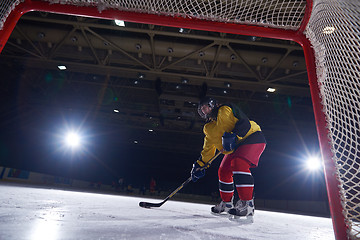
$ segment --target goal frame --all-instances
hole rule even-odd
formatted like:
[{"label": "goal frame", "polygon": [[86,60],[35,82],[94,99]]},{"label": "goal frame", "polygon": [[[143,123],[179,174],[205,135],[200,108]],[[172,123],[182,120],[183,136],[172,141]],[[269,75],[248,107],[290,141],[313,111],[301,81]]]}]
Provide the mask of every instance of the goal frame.
[{"label": "goal frame", "polygon": [[306,27],[310,18],[313,2],[312,0],[306,0],[307,3],[304,18],[298,30],[288,30],[232,23],[216,22],[191,18],[166,16],[144,13],[122,11],[113,9],[107,9],[100,11],[94,6],[75,6],[32,0],[25,0],[14,8],[8,16],[0,33],[0,54],[3,49],[7,41],[21,16],[30,11],[37,11],[97,18],[110,19],[108,20],[120,19],[125,21],[174,27],[190,28],[191,29],[217,32],[221,32],[233,34],[289,40],[296,42],[302,46],[306,63],[313,107],[314,115],[319,142],[324,165],[324,171],[330,210],[336,239],[348,239],[347,234],[348,227],[345,223],[345,219],[341,202],[339,181],[336,177],[336,168],[335,163],[332,159],[333,155],[329,141],[325,114],[322,110],[323,108],[320,95],[320,89],[316,74],[315,55],[314,51],[304,33]]}]

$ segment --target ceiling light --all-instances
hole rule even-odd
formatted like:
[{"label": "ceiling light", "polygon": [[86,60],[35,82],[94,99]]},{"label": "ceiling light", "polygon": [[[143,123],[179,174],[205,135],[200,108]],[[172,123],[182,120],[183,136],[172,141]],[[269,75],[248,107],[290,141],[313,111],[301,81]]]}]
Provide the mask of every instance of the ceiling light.
[{"label": "ceiling light", "polygon": [[264,63],[267,63],[268,59],[265,57],[264,57],[260,60]]},{"label": "ceiling light", "polygon": [[307,169],[311,170],[312,171],[321,170],[322,166],[322,164],[321,159],[315,156],[314,156],[307,158],[306,165]]},{"label": "ceiling light", "polygon": [[79,133],[73,132],[68,132],[65,137],[64,140],[65,144],[70,147],[74,147],[74,148],[79,146],[81,142],[81,137],[77,134]]},{"label": "ceiling light", "polygon": [[38,33],[38,38],[41,39],[43,39],[45,37],[45,33],[41,32]]},{"label": "ceiling light", "polygon": [[67,69],[65,65],[59,65],[57,66],[59,70],[66,70]]},{"label": "ceiling light", "polygon": [[232,60],[236,60],[236,55],[235,54],[231,54],[230,59]]},{"label": "ceiling light", "polygon": [[255,36],[251,36],[249,37],[250,41],[256,41],[257,39],[257,37]]},{"label": "ceiling light", "polygon": [[119,113],[119,110],[117,109],[112,110],[117,113]]},{"label": "ceiling light", "polygon": [[188,29],[183,28],[179,28],[179,33],[185,33],[186,34],[190,32],[190,30]]},{"label": "ceiling light", "polygon": [[325,27],[322,32],[324,34],[331,34],[335,31],[335,27],[333,27],[327,26],[329,27]]},{"label": "ceiling light", "polygon": [[229,88],[231,87],[231,83],[227,82],[225,82],[224,85]]},{"label": "ceiling light", "polygon": [[151,132],[155,131],[152,129],[147,130],[150,132]]},{"label": "ceiling light", "polygon": [[125,22],[121,20],[114,20],[115,24],[118,26],[125,27]]},{"label": "ceiling light", "polygon": [[189,80],[185,78],[184,78],[180,81],[184,84],[188,84]]},{"label": "ceiling light", "polygon": [[267,90],[267,92],[275,92],[277,90],[274,88],[269,87]]},{"label": "ceiling light", "polygon": [[139,79],[144,79],[145,78],[145,74],[139,73],[138,76]]}]

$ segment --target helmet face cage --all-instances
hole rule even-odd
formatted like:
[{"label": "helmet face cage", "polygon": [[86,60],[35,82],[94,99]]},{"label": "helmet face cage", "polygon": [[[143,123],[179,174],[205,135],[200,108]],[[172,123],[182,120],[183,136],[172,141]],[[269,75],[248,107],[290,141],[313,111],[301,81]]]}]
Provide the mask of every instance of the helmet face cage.
[{"label": "helmet face cage", "polygon": [[204,119],[208,119],[210,117],[211,113],[211,112],[208,114],[204,114],[201,108],[203,107],[201,106],[208,105],[211,109],[211,110],[215,108],[217,104],[216,100],[212,98],[208,97],[206,97],[200,101],[198,105],[198,112],[200,116]]}]

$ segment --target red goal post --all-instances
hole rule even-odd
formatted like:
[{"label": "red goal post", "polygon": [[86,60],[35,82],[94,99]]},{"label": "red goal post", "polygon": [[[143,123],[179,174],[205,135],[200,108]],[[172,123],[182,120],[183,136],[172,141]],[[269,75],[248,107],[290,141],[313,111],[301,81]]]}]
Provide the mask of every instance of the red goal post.
[{"label": "red goal post", "polygon": [[223,0],[217,1],[201,0],[77,0],[2,0],[0,4],[0,53],[4,47],[17,22],[22,15],[30,11],[40,11],[64,14],[109,19],[120,19],[125,21],[150,24],[253,36],[295,41],[303,47],[306,62],[315,118],[323,161],[331,215],[336,239],[360,239],[360,132],[359,122],[360,118],[360,55],[360,29],[359,25],[360,7],[360,1],[314,0],[261,0],[248,1]]}]

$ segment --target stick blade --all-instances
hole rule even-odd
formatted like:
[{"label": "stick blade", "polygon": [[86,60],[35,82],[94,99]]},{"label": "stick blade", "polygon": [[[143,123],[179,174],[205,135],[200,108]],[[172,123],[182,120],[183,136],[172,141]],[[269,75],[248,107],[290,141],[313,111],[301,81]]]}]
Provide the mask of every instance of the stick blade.
[{"label": "stick blade", "polygon": [[163,204],[161,203],[155,203],[143,202],[139,202],[139,206],[144,208],[159,207]]}]

